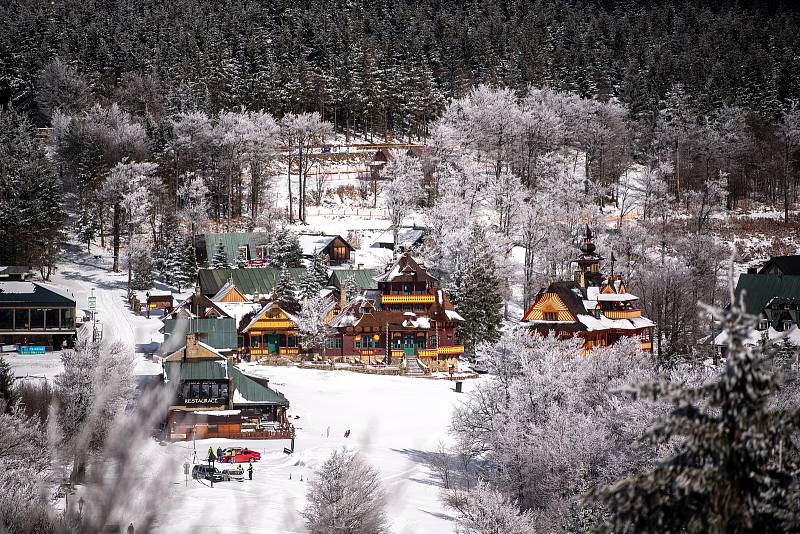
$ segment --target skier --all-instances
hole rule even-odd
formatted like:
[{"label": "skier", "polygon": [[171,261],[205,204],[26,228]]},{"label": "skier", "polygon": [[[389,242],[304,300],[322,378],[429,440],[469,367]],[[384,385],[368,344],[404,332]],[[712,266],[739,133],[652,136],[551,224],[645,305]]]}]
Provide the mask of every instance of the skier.
[{"label": "skier", "polygon": [[253,476],[253,466],[252,461],[249,466],[248,471],[249,480],[252,480]]}]

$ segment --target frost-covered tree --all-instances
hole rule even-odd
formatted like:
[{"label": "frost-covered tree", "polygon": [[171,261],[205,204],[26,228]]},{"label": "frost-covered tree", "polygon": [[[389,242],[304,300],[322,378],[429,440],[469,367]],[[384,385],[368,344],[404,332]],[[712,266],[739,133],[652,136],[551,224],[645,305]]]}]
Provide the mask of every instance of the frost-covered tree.
[{"label": "frost-covered tree", "polygon": [[86,243],[87,247],[87,252],[91,252],[91,244],[97,234],[97,224],[96,220],[86,207],[82,207],[79,211],[76,232],[77,236],[80,241]]},{"label": "frost-covered tree", "polygon": [[285,265],[289,267],[297,267],[302,266],[302,252],[297,234],[285,227],[277,230],[271,239],[268,257],[269,263],[274,266],[280,266]]},{"label": "frost-covered tree", "polygon": [[307,499],[308,504],[303,513],[307,527],[312,534],[383,534],[389,531],[385,509],[385,494],[378,472],[368,464],[358,453],[344,449],[333,453],[322,465],[308,484]]},{"label": "frost-covered tree", "polygon": [[37,268],[44,279],[48,279],[58,260],[66,214],[63,205],[61,185],[52,162],[46,155],[43,144],[37,139],[33,126],[21,115],[12,109],[0,112],[0,265],[26,265]]},{"label": "frost-covered tree", "polygon": [[332,335],[333,331],[327,324],[326,317],[330,302],[322,298],[318,294],[303,300],[299,316],[300,321],[298,325],[302,336],[302,343],[305,349],[310,351],[317,352],[324,348],[326,340]]},{"label": "frost-covered tree", "polygon": [[135,386],[133,375],[134,359],[132,351],[119,343],[106,344],[86,342],[79,342],[74,350],[63,352],[61,358],[65,370],[54,379],[54,393],[58,403],[57,420],[64,450],[73,464],[72,481],[82,479],[89,451],[100,448],[115,417],[132,398]]},{"label": "frost-covered tree", "polygon": [[354,275],[351,274],[346,280],[344,286],[346,293],[348,301],[358,296],[360,292],[360,288],[356,279]]},{"label": "frost-covered tree", "polygon": [[227,254],[224,244],[220,242],[215,244],[214,251],[213,255],[209,263],[209,267],[212,269],[225,269],[230,267],[228,263]]},{"label": "frost-covered tree", "polygon": [[92,93],[88,82],[75,68],[56,57],[45,65],[39,74],[37,82],[37,95],[36,99],[40,115],[45,121],[49,121],[56,110],[69,114],[78,113],[89,107],[92,101]]},{"label": "frost-covered tree", "polygon": [[388,182],[384,189],[385,202],[392,226],[394,243],[397,244],[399,229],[405,217],[422,201],[422,165],[418,158],[413,157],[403,154],[396,154],[381,170],[381,174]]},{"label": "frost-covered tree", "polygon": [[521,512],[515,502],[511,501],[499,491],[484,482],[479,482],[472,491],[462,493],[454,492],[448,495],[447,501],[448,505],[456,510],[459,532],[465,534],[532,534],[537,531],[530,512]]},{"label": "frost-covered tree", "polygon": [[189,173],[183,177],[179,191],[179,196],[181,203],[181,216],[188,224],[191,230],[191,236],[193,237],[204,227],[208,220],[208,203],[207,201],[208,189],[203,179],[199,176],[193,173]]},{"label": "frost-covered tree", "polygon": [[593,497],[608,510],[608,528],[614,531],[661,532],[791,532],[800,528],[800,451],[796,439],[800,426],[800,411],[797,406],[773,408],[778,382],[766,366],[768,357],[761,348],[747,343],[755,325],[755,318],[744,313],[741,304],[734,301],[729,309],[713,312],[728,335],[729,344],[727,361],[719,376],[709,383],[698,387],[659,382],[638,385],[631,390],[635,397],[651,398],[665,397],[673,406],[667,417],[655,423],[646,434],[652,445],[674,443],[674,453],[660,460],[654,468],[593,492]]},{"label": "frost-covered tree", "polygon": [[17,397],[14,390],[14,374],[5,358],[0,357],[0,411],[5,411],[5,413],[11,413],[16,403]]},{"label": "frost-covered tree", "polygon": [[152,256],[152,249],[149,243],[138,241],[132,241],[127,248],[125,253],[124,264],[128,269],[131,277],[129,283],[130,289],[135,290],[147,290],[153,287],[154,281],[153,275],[154,267]]},{"label": "frost-covered tree", "polygon": [[313,263],[311,261],[307,266],[305,271],[301,276],[299,282],[299,294],[302,302],[319,296],[319,293],[322,287],[319,281],[318,274],[314,269]]},{"label": "frost-covered tree", "polygon": [[286,265],[282,265],[281,269],[276,282],[275,291],[278,302],[281,307],[291,313],[297,312],[300,308],[297,298],[298,292],[294,281],[291,274]]},{"label": "frost-covered tree", "polygon": [[481,342],[495,342],[499,337],[503,319],[502,300],[499,290],[501,284],[496,275],[495,259],[487,251],[486,235],[478,225],[473,225],[466,247],[454,271],[449,293],[458,312],[465,320],[458,327],[458,335],[464,345],[466,354],[475,357],[475,346]]}]

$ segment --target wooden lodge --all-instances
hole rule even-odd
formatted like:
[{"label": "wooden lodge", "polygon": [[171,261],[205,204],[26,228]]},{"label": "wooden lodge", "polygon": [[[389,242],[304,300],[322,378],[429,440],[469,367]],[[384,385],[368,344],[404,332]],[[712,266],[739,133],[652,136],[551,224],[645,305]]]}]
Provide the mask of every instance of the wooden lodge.
[{"label": "wooden lodge", "polygon": [[240,326],[240,352],[253,360],[265,357],[281,357],[293,359],[299,359],[300,353],[300,335],[297,317],[281,308],[274,300],[264,304],[258,312],[246,317],[243,322],[244,326]]},{"label": "wooden lodge", "polygon": [[327,256],[329,265],[336,266],[347,264],[351,262],[353,253],[355,249],[352,245],[339,235],[311,234],[299,234],[298,239],[303,257],[309,259],[323,255]]},{"label": "wooden lodge", "polygon": [[65,346],[72,347],[76,336],[76,302],[73,296],[60,288],[49,284],[21,280],[0,282],[0,345],[33,345],[44,350],[58,350]]},{"label": "wooden lodge", "polygon": [[538,293],[533,303],[522,318],[523,324],[543,335],[553,333],[559,337],[570,337],[577,336],[584,340],[584,348],[587,353],[594,348],[611,345],[624,338],[635,337],[640,340],[642,350],[652,351],[652,331],[655,323],[643,316],[637,304],[638,298],[628,292],[621,276],[612,274],[606,277],[600,272],[600,263],[604,258],[596,254],[591,231],[587,225],[586,234],[580,247],[581,253],[575,260],[574,280],[554,282]]},{"label": "wooden lodge", "polygon": [[175,399],[169,408],[167,418],[167,432],[169,439],[178,440],[198,439],[208,437],[223,437],[237,439],[292,439],[295,433],[286,416],[289,403],[285,396],[270,387],[267,379],[246,374],[214,348],[198,340],[194,334],[186,336],[186,345],[163,358],[164,376],[165,382],[176,387]]},{"label": "wooden lodge", "polygon": [[403,254],[382,274],[374,278],[376,288],[367,290],[349,302],[345,293],[340,313],[329,322],[338,333],[328,340],[323,357],[337,361],[397,365],[404,361],[411,370],[417,367],[424,371],[446,371],[449,365],[456,365],[458,357],[464,352],[463,345],[458,344],[455,331],[457,324],[463,320],[435,278],[407,252]]}]

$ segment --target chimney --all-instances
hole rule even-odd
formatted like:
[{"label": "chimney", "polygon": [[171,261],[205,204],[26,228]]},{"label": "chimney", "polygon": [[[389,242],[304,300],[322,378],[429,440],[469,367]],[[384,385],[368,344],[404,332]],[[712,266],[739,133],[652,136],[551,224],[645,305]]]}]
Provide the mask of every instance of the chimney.
[{"label": "chimney", "polygon": [[202,295],[202,291],[200,286],[195,286],[195,296],[199,297],[200,296]]}]

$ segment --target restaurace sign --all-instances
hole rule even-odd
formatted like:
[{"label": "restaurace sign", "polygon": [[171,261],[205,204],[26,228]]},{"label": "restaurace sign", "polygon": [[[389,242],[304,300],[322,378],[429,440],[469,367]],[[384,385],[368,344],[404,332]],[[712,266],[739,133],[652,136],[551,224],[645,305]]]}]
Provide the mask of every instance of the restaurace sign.
[{"label": "restaurace sign", "polygon": [[185,398],[184,401],[186,405],[197,404],[222,404],[226,402],[226,400],[219,398]]}]

